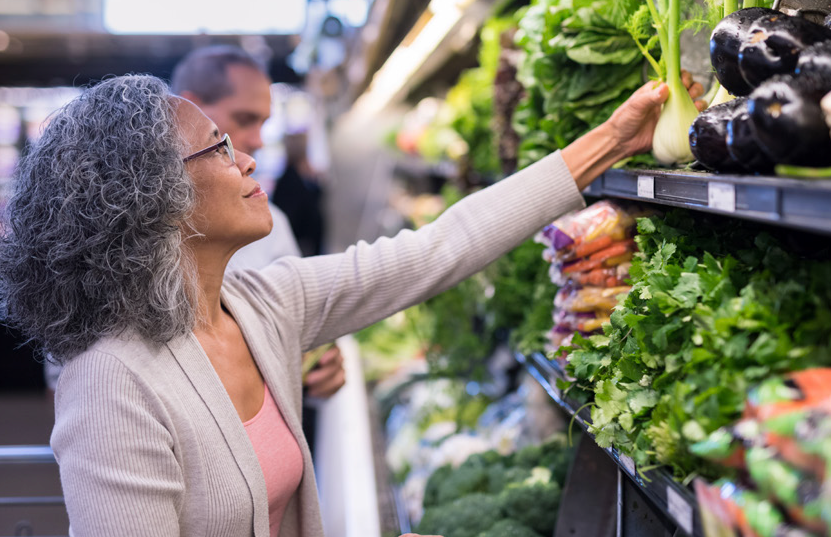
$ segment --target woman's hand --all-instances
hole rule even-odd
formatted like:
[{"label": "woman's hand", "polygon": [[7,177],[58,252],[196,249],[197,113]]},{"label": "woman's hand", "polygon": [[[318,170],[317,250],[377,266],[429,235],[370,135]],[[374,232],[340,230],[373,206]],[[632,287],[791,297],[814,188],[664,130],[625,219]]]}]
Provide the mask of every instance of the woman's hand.
[{"label": "woman's hand", "polygon": [[[630,96],[612,115],[606,122],[594,129],[563,149],[562,156],[578,186],[581,190],[612,165],[622,159],[648,151],[652,148],[652,139],[661,109],[669,94],[669,87],[664,82],[647,82]],[[695,83],[688,72],[682,70],[682,81],[693,99],[703,95],[703,88],[700,83]],[[696,107],[700,110],[706,107],[706,102],[695,101]]]},{"label": "woman's hand", "polygon": [[[664,83],[654,82],[648,82],[634,92],[632,96],[618,108],[607,122],[617,136],[617,140],[624,154],[623,158],[648,151],[652,146],[652,139],[654,131],[661,109],[660,105],[667,100],[669,92],[668,86]],[[696,100],[704,94],[703,86],[699,83],[694,81],[692,75],[685,70],[681,70],[681,80],[699,111],[705,109],[707,104],[704,100]]]},{"label": "woman's hand", "polygon": [[662,103],[668,98],[669,88],[665,83],[653,82],[647,82],[627,99],[600,128],[606,127],[609,131],[618,147],[618,155],[617,160],[648,151],[652,146],[653,133],[659,117]]},{"label": "woman's hand", "polygon": [[345,371],[343,365],[343,357],[339,348],[335,345],[324,353],[315,367],[307,374],[304,384],[308,391],[308,395],[314,397],[327,398],[335,394],[345,383]]},{"label": "woman's hand", "polygon": [[665,83],[648,82],[632,94],[613,114],[610,119],[588,133],[582,136],[562,150],[562,157],[581,191],[599,175],[619,160],[650,149],[652,144],[652,137],[660,112],[661,106],[668,96],[668,87]]}]

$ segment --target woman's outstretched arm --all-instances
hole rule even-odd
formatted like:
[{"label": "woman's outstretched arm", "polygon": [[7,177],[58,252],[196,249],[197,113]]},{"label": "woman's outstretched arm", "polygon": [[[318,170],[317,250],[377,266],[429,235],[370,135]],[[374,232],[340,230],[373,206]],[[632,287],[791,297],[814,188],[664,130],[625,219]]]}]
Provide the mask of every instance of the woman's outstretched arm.
[{"label": "woman's outstretched arm", "polygon": [[648,84],[637,91],[603,124],[563,150],[554,153],[492,186],[469,196],[451,207],[434,222],[416,231],[405,230],[392,238],[383,237],[372,244],[361,242],[341,254],[283,261],[262,271],[238,274],[228,284],[251,302],[262,301],[265,306],[282,310],[278,317],[291,324],[284,330],[299,335],[301,348],[307,349],[354,331],[446,290],[509,251],[554,219],[566,212],[585,206],[579,191],[604,170],[621,158],[649,149],[660,106],[667,94],[665,85]]}]

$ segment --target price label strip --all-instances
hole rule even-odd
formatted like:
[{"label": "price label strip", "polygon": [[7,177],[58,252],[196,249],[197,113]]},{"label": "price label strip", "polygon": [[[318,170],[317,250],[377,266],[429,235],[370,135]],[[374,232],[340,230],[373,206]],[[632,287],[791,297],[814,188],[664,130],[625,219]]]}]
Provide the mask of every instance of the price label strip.
[{"label": "price label strip", "polygon": [[735,212],[736,208],[736,191],[735,184],[715,182],[708,182],[708,208],[729,212]]},{"label": "price label strip", "polygon": [[626,472],[632,476],[635,476],[635,465],[634,460],[630,457],[620,453],[619,458],[620,462]]},{"label": "price label strip", "polygon": [[654,187],[655,179],[653,176],[638,176],[637,181],[637,193],[638,197],[650,199],[655,199]]},{"label": "price label strip", "polygon": [[676,521],[679,525],[688,535],[692,535],[693,531],[693,511],[692,506],[681,497],[670,485],[666,487],[667,496],[668,512]]}]

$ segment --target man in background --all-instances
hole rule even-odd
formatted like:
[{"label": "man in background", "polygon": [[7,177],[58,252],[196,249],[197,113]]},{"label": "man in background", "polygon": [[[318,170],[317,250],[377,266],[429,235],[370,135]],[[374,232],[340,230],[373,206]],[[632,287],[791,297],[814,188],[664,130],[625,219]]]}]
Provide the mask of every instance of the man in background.
[{"label": "man in background", "polygon": [[[230,46],[212,46],[193,50],[174,69],[171,81],[172,91],[196,104],[217,126],[220,132],[229,134],[235,148],[250,155],[263,146],[261,128],[271,113],[271,81],[264,67],[242,49]],[[229,262],[228,269],[262,268],[283,255],[301,255],[287,218],[277,207],[269,203],[274,223],[271,233],[266,237],[239,250]],[[344,385],[345,380],[342,356],[336,346],[324,353],[314,370],[308,373],[304,382],[308,396],[328,398]],[[304,431],[311,447],[314,447],[314,408],[304,407]]]}]

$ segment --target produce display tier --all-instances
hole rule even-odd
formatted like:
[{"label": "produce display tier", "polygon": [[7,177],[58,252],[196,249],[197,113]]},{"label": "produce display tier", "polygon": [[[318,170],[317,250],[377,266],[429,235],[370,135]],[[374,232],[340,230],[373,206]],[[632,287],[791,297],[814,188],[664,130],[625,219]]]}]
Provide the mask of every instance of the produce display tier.
[{"label": "produce display tier", "polygon": [[831,180],[798,179],[764,176],[749,176],[709,173],[684,170],[632,169],[612,169],[600,176],[583,193],[590,196],[629,199],[716,213],[798,229],[831,235]]},{"label": "produce display tier", "polygon": [[[692,490],[676,482],[664,468],[638,469],[632,459],[613,448],[605,448],[606,452],[626,475],[650,501],[655,508],[677,524],[680,533],[692,537],[704,537],[697,501]],[[590,413],[587,408],[580,408],[579,404],[563,396],[562,392],[557,386],[557,381],[565,378],[562,370],[556,363],[549,360],[542,354],[536,353],[527,356],[520,353],[515,353],[516,360],[523,365],[532,377],[538,381],[551,398],[588,433],[588,426],[591,422]]]}]

